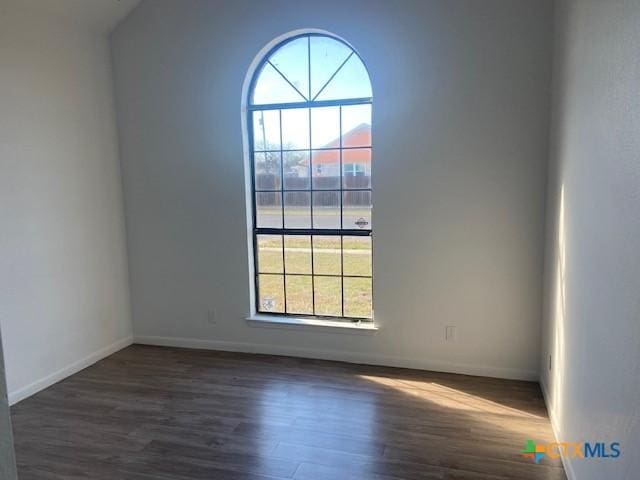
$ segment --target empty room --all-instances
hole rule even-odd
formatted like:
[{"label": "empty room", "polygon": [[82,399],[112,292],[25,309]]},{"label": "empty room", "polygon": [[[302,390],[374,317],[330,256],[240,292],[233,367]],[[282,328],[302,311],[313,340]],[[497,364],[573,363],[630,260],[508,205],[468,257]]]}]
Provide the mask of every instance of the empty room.
[{"label": "empty room", "polygon": [[640,480],[640,217],[640,0],[0,0],[0,480]]}]

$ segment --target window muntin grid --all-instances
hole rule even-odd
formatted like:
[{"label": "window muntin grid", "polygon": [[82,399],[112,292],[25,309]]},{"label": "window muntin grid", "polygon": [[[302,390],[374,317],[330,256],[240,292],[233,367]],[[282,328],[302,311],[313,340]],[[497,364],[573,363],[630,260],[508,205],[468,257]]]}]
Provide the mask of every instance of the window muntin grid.
[{"label": "window muntin grid", "polygon": [[[342,41],[325,35],[307,34],[283,42],[266,55],[252,82],[248,119],[251,154],[253,198],[253,231],[257,312],[261,313],[348,318],[367,320],[372,318],[371,141],[371,88],[366,70],[357,53]],[[335,72],[314,72],[314,44],[326,45],[327,51],[344,51],[344,60],[334,62]],[[265,76],[273,83],[275,77],[281,83],[271,98],[263,84]],[[302,78],[300,64],[308,69],[306,79]],[[350,85],[359,76],[361,86]],[[345,171],[345,158],[349,163],[349,171]],[[351,68],[349,76],[342,69]],[[321,60],[331,64],[331,58]]]}]

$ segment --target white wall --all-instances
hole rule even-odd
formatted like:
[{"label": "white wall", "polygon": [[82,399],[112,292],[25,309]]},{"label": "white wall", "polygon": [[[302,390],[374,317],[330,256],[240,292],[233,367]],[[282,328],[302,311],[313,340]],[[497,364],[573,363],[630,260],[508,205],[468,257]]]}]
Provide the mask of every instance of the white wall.
[{"label": "white wall", "polygon": [[[551,1],[376,0],[274,1],[145,1],[112,34],[119,133],[123,168],[135,335],[137,341],[306,355],[522,378],[537,378],[542,289],[544,191],[547,158]],[[375,316],[382,329],[375,335],[352,335],[294,329],[259,328],[248,325],[244,319],[250,308],[240,107],[242,81],[254,56],[271,38],[306,26],[331,31],[353,43],[368,64],[374,87]],[[445,325],[458,326],[458,342],[444,343]],[[218,322],[211,326],[206,320],[208,308],[216,308]]]},{"label": "white wall", "polygon": [[[79,22],[80,17],[42,8],[43,2],[4,0],[0,5],[0,244],[0,319],[4,340],[4,351],[10,400],[16,401],[132,340],[121,179],[119,167],[109,48],[105,31],[98,31],[95,22],[88,25]],[[77,2],[73,6],[81,9],[82,4]]]},{"label": "white wall", "polygon": [[547,216],[548,226],[545,278],[545,305],[542,350],[542,380],[557,436],[564,441],[621,442],[623,456],[614,460],[571,460],[567,470],[570,477],[582,480],[619,479],[636,479],[640,470],[640,460],[635,450],[640,438],[640,247],[640,57],[640,3],[636,0],[574,0],[558,2],[553,89],[553,116]]}]

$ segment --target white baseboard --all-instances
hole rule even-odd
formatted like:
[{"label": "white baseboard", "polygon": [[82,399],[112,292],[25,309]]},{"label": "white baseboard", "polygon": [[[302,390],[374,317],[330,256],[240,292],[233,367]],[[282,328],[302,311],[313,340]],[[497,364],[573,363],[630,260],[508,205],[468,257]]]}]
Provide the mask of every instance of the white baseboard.
[{"label": "white baseboard", "polygon": [[[545,382],[541,378],[539,382],[549,416],[550,421],[556,441],[560,442],[559,429],[555,415],[551,407]],[[561,460],[568,480],[576,480],[576,475],[571,462],[571,459],[563,453],[562,449],[560,449]]]},{"label": "white baseboard", "polygon": [[133,337],[129,336],[113,343],[51,374],[15,391],[9,392],[8,396],[9,404],[13,405],[30,396],[82,370],[112,354],[132,344],[133,342]]},{"label": "white baseboard", "polygon": [[209,340],[173,337],[149,336],[141,336],[135,335],[133,343],[149,345],[213,350],[288,356],[338,361],[353,363],[416,369],[451,373],[519,380],[538,381],[538,371],[532,371],[506,368],[425,360],[391,356],[375,355],[344,351],[311,349],[297,347]]}]

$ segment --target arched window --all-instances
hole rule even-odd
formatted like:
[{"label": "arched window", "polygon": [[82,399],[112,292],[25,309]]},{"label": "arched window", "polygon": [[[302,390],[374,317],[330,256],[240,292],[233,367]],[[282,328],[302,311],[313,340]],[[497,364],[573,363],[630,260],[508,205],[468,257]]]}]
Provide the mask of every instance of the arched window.
[{"label": "arched window", "polygon": [[251,158],[256,309],[260,313],[364,319],[372,319],[371,140],[372,91],[369,76],[362,60],[353,48],[340,39],[325,34],[309,33],[286,39],[268,52],[260,62],[251,81],[247,101],[249,145]]}]

